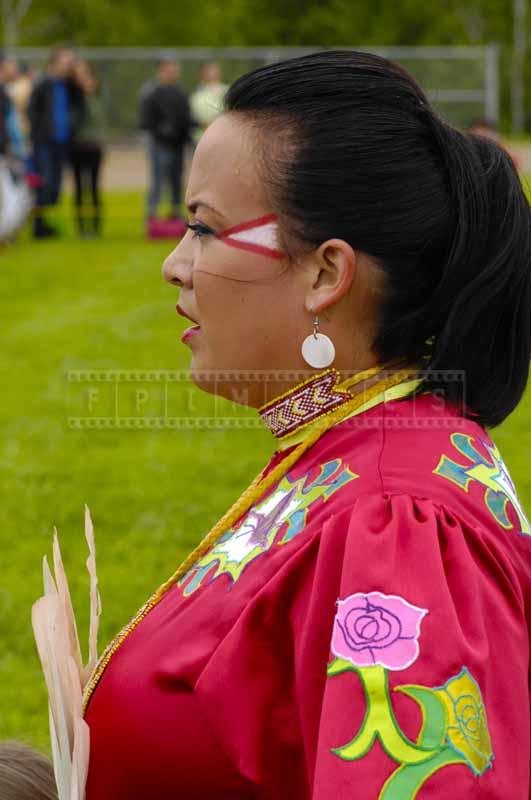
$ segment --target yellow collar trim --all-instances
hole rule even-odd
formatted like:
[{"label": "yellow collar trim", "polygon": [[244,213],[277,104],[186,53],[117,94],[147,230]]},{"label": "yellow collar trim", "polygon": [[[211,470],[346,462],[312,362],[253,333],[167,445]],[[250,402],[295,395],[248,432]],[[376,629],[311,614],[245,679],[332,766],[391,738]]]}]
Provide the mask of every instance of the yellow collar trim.
[{"label": "yellow collar trim", "polygon": [[[421,379],[412,379],[404,382],[396,386],[386,390],[362,405],[347,416],[340,420],[342,422],[360,414],[373,408],[380,404],[404,398],[416,389],[422,383]],[[283,450],[304,441],[313,430],[315,428],[321,424],[318,418],[316,421],[305,426],[303,430],[297,431],[281,440],[278,445],[277,450]],[[345,388],[344,384],[339,384],[336,388],[339,390]]]}]

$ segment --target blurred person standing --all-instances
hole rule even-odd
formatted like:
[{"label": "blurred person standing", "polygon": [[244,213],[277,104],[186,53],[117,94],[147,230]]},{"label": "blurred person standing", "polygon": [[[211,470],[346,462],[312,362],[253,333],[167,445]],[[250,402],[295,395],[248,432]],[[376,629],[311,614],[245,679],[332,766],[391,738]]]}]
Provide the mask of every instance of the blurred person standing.
[{"label": "blurred person standing", "polygon": [[85,111],[71,144],[70,153],[70,160],[73,171],[75,190],[76,221],[79,235],[84,237],[100,235],[101,229],[100,177],[103,154],[104,124],[104,114],[100,94],[100,84],[87,61],[79,58],[75,63],[73,71],[73,79],[84,94],[85,104]]},{"label": "blurred person standing", "polygon": [[59,201],[64,166],[68,160],[72,141],[84,115],[84,93],[73,79],[74,53],[66,47],[54,50],[49,60],[45,74],[36,83],[31,93],[28,110],[34,165],[42,180],[41,185],[37,191],[37,207],[34,219],[34,237],[40,238],[56,235],[58,231],[46,222],[43,215],[44,208],[56,205]]},{"label": "blurred person standing", "polygon": [[0,155],[9,155],[22,160],[26,157],[26,152],[19,118],[16,107],[10,96],[9,89],[10,82],[16,77],[17,69],[16,61],[0,53]]},{"label": "blurred person standing", "polygon": [[30,127],[28,115],[28,108],[33,86],[33,73],[29,66],[24,63],[17,67],[16,73],[7,86],[8,93],[16,108],[18,115],[20,127],[25,140],[29,140]]},{"label": "blurred person standing", "polygon": [[0,51],[0,243],[11,242],[19,228],[25,223],[32,206],[32,196],[28,186],[29,176],[27,169],[27,149],[20,126],[16,107],[8,93],[9,84],[17,70],[16,62],[3,56]]},{"label": "blurred person standing", "polygon": [[148,233],[156,219],[164,184],[168,181],[171,191],[171,218],[179,221],[182,186],[183,154],[186,143],[190,139],[191,119],[188,97],[179,83],[180,67],[172,58],[160,61],[155,81],[145,86],[140,97],[140,127],[148,133],[148,153],[151,170],[151,182],[147,200]]},{"label": "blurred person standing", "polygon": [[6,59],[0,52],[0,243],[12,241],[16,233],[26,220],[32,206],[32,196],[28,186],[29,180],[27,149],[20,126],[16,107],[8,93],[9,82],[16,73],[16,63],[11,59]]},{"label": "blurred person standing", "polygon": [[209,124],[219,116],[223,108],[223,101],[229,85],[222,82],[221,66],[216,62],[209,62],[202,65],[199,86],[190,98],[190,102],[193,118],[199,127],[197,134],[197,140]]}]

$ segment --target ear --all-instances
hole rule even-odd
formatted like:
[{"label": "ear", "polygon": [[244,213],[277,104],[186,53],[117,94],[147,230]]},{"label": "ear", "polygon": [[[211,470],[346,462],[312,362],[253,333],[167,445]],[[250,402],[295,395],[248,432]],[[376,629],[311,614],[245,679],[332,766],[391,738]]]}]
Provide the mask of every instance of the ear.
[{"label": "ear", "polygon": [[311,284],[306,294],[306,306],[308,310],[317,313],[339,302],[349,291],[356,274],[357,260],[357,253],[348,243],[341,239],[330,239],[325,242],[314,252],[312,260],[312,275]]}]

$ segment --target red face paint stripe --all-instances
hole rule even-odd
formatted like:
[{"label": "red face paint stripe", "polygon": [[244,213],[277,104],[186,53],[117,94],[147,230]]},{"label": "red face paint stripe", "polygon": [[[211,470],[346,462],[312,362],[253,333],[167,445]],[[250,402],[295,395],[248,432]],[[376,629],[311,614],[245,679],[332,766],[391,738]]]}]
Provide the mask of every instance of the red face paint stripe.
[{"label": "red face paint stripe", "polygon": [[276,259],[284,259],[286,254],[281,251],[268,248],[268,247],[256,244],[229,239],[222,237],[218,234],[217,238],[222,238],[224,243],[232,247],[256,253]]},{"label": "red face paint stripe", "polygon": [[241,223],[217,234],[217,237],[224,239],[229,236],[247,230],[277,221],[277,214],[271,214],[256,219]]}]

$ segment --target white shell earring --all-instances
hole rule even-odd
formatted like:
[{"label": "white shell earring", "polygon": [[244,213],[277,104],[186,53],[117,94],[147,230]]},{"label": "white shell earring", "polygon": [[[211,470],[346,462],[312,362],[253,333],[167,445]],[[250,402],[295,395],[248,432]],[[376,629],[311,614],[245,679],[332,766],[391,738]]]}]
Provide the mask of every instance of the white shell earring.
[{"label": "white shell earring", "polygon": [[317,314],[313,322],[313,332],[303,340],[301,349],[303,358],[311,367],[318,368],[322,368],[330,366],[333,362],[335,358],[335,348],[331,339],[327,336],[319,332],[319,322]]}]

